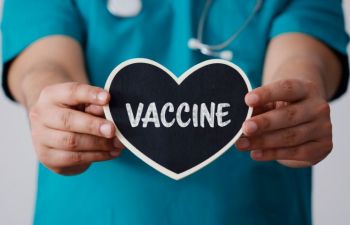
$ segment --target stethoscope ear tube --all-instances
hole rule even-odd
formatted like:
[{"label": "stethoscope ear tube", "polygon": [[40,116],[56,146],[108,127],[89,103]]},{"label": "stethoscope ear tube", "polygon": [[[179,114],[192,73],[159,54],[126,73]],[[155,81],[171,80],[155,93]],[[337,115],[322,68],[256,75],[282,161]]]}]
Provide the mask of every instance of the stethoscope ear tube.
[{"label": "stethoscope ear tube", "polygon": [[198,25],[197,34],[197,38],[191,38],[188,42],[188,47],[193,50],[199,50],[203,54],[208,56],[212,56],[231,61],[233,57],[233,52],[230,50],[225,50],[246,28],[251,22],[255,16],[260,10],[263,4],[263,0],[257,0],[255,5],[251,13],[237,31],[233,33],[230,37],[221,43],[213,45],[205,44],[203,41],[204,27],[207,19],[210,6],[211,6],[212,0],[207,0]]}]

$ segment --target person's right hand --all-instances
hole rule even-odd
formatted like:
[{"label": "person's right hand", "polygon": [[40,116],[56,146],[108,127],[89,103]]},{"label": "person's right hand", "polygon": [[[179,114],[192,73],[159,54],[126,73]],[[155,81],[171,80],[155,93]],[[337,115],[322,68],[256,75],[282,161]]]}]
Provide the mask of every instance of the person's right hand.
[{"label": "person's right hand", "polygon": [[29,113],[33,143],[39,160],[48,168],[57,173],[64,175],[70,175],[82,173],[94,162],[109,160],[119,156],[121,150],[124,146],[120,142],[115,136],[115,127],[113,123],[103,118],[103,110],[102,106],[107,104],[110,99],[109,93],[102,89],[85,84],[75,83],[64,83],[46,87],[42,90],[36,103],[30,108]]}]

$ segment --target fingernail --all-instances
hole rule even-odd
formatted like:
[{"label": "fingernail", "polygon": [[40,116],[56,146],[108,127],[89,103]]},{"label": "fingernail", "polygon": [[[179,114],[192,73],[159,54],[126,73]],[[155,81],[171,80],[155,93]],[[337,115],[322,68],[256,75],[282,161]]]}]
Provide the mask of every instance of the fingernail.
[{"label": "fingernail", "polygon": [[100,92],[97,96],[98,100],[102,102],[106,101],[108,97],[108,94],[105,92]]},{"label": "fingernail", "polygon": [[257,131],[258,128],[256,123],[252,121],[249,121],[245,122],[243,128],[245,133],[247,134],[251,134]]},{"label": "fingernail", "polygon": [[100,130],[101,134],[107,137],[110,137],[112,134],[112,126],[109,124],[103,124],[100,128]]},{"label": "fingernail", "polygon": [[116,157],[120,155],[120,151],[111,151],[110,154],[112,157]]},{"label": "fingernail", "polygon": [[123,146],[119,139],[118,138],[114,138],[113,141],[113,146],[116,148],[123,148]]},{"label": "fingernail", "polygon": [[258,103],[259,99],[259,96],[256,94],[250,93],[246,96],[245,100],[248,105],[256,105],[254,104]]},{"label": "fingernail", "polygon": [[246,138],[240,138],[237,142],[238,149],[239,148],[241,148],[245,149],[243,148],[248,148],[250,144],[249,140]]},{"label": "fingernail", "polygon": [[254,150],[251,152],[252,158],[256,158],[256,159],[264,157],[263,156],[263,151],[261,150]]}]

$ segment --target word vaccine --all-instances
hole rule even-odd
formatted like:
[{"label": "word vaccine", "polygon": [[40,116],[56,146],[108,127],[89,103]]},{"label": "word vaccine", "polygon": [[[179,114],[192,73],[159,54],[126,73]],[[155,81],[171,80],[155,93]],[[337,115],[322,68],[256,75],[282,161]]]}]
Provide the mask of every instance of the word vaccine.
[{"label": "word vaccine", "polygon": [[159,112],[155,102],[151,102],[144,113],[144,108],[145,108],[143,103],[139,103],[136,110],[132,108],[130,103],[125,104],[130,124],[134,128],[140,126],[141,122],[143,128],[147,128],[150,124],[158,129],[162,126],[168,128],[172,127],[176,123],[180,127],[184,128],[189,126],[206,128],[204,127],[208,126],[213,128],[216,126],[220,127],[224,127],[230,124],[232,120],[226,120],[223,118],[229,114],[228,109],[231,105],[228,103],[220,103],[218,104],[211,102],[209,106],[205,103],[191,105],[185,102],[178,105],[177,109],[175,109],[174,104],[170,102],[167,103],[162,106]]}]

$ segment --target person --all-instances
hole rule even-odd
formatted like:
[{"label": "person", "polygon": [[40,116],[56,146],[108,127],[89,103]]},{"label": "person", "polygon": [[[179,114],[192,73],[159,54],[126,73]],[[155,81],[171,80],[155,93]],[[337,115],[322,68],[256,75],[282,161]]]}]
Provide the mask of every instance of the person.
[{"label": "person", "polygon": [[[254,116],[242,125],[244,134],[232,149],[211,164],[194,174],[179,181],[175,181],[157,172],[130,153],[116,138],[114,125],[103,117],[102,106],[108,104],[110,97],[108,92],[102,89],[108,75],[114,67],[125,60],[138,57],[149,58],[159,62],[178,75],[197,63],[211,58],[188,48],[187,43],[190,38],[195,36],[206,1],[164,1],[144,0],[139,14],[127,18],[113,15],[107,10],[106,1],[96,0],[87,1],[73,0],[12,0],[5,1],[2,26],[3,36],[3,85],[7,95],[22,104],[28,112],[33,143],[39,160],[37,197],[34,221],[35,225],[78,224],[104,225],[113,224],[150,224],[154,225],[175,224],[200,224],[279,225],[312,224],[311,213],[311,167],[325,158],[332,150],[332,129],[328,101],[337,98],[346,90],[347,76],[346,44],[349,38],[345,33],[340,0],[295,0],[263,1],[261,8],[246,27],[227,48],[234,53],[232,61],[241,67],[248,75],[255,89],[246,95],[245,102],[254,108]],[[237,0],[217,0],[211,4],[203,31],[203,42],[214,44],[224,41],[239,29],[254,8],[255,1]]]}]

